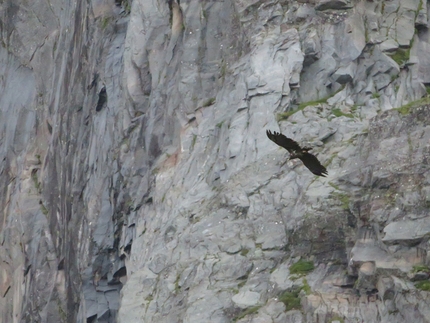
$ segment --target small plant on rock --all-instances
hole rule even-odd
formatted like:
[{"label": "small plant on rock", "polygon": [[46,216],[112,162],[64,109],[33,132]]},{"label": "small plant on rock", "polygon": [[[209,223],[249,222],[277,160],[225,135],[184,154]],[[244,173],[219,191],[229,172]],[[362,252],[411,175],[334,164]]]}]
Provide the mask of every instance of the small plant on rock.
[{"label": "small plant on rock", "polygon": [[314,265],[312,261],[308,261],[300,260],[299,261],[292,265],[289,269],[291,274],[306,274],[311,271],[314,270]]},{"label": "small plant on rock", "polygon": [[239,315],[233,319],[233,322],[236,322],[240,320],[246,316],[251,315],[257,312],[262,307],[260,306],[255,306],[242,310]]},{"label": "small plant on rock", "polygon": [[414,266],[413,267],[413,268],[412,272],[414,273],[421,272],[425,272],[430,273],[430,268],[428,266],[424,265],[416,265]]},{"label": "small plant on rock", "polygon": [[415,286],[418,289],[425,291],[430,291],[430,281],[428,280],[424,281],[421,281],[416,283]]},{"label": "small plant on rock", "polygon": [[290,291],[286,291],[280,295],[278,299],[285,304],[286,308],[286,312],[294,309],[300,309],[301,307],[301,301],[299,295],[299,294],[302,289],[303,288],[297,288]]}]

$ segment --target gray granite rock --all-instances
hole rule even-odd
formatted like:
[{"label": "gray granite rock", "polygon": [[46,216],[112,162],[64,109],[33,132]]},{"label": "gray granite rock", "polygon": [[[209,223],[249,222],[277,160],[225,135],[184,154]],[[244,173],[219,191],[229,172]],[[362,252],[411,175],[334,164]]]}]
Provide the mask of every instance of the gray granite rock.
[{"label": "gray granite rock", "polygon": [[238,307],[245,308],[258,305],[260,302],[260,294],[256,292],[248,291],[242,291],[232,297],[232,300]]},{"label": "gray granite rock", "polygon": [[316,2],[318,2],[318,3],[315,8],[318,10],[339,9],[343,9],[349,6],[349,1],[335,0],[321,0]]},{"label": "gray granite rock", "polygon": [[380,44],[379,43],[379,47],[382,52],[394,52],[399,48],[399,44],[393,39],[388,39]]},{"label": "gray granite rock", "polygon": [[354,77],[355,73],[355,68],[356,68],[355,64],[351,64],[345,67],[341,67],[334,72],[333,77],[333,79],[337,82],[341,84],[346,84],[352,81]]},{"label": "gray granite rock", "polygon": [[[137,0],[48,3],[37,0],[8,2],[1,4],[0,89],[0,204],[2,208],[0,232],[0,305],[2,322],[361,322],[428,322],[429,295],[416,284],[429,276],[426,270],[416,271],[429,265],[427,224],[430,186],[429,158],[430,120],[427,93],[429,68],[427,16],[427,4],[420,1],[224,1],[156,2]],[[288,160],[289,153],[267,139],[265,130],[280,131],[312,150],[330,174],[325,178],[315,176],[298,160]],[[96,112],[100,89],[105,86],[108,102]],[[299,261],[314,268],[293,274],[292,266]]]},{"label": "gray granite rock", "polygon": [[405,242],[409,241],[413,243],[414,242],[421,239],[429,234],[430,230],[430,225],[427,218],[412,220],[401,221],[397,221],[389,223],[384,229],[384,234],[383,241],[390,243],[394,243]]}]

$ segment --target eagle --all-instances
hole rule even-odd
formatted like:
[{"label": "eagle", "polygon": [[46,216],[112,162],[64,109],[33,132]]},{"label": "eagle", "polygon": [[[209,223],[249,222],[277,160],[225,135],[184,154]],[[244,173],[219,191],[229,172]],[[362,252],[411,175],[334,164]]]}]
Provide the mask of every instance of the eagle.
[{"label": "eagle", "polygon": [[275,143],[280,146],[286,149],[290,154],[290,159],[294,159],[299,158],[308,169],[314,174],[318,176],[326,177],[328,173],[326,169],[313,154],[308,152],[313,148],[305,147],[300,147],[298,143],[282,134],[274,131],[273,134],[270,130],[266,130],[267,137]]}]

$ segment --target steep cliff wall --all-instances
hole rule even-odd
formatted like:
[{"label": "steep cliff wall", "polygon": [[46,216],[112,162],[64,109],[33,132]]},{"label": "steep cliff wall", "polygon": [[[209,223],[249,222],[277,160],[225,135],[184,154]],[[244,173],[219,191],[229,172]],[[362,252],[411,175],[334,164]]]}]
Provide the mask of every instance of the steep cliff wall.
[{"label": "steep cliff wall", "polygon": [[[97,0],[82,2],[7,1],[1,3],[0,90],[0,187],[1,191],[0,304],[2,322],[397,322],[428,322],[429,287],[430,177],[428,161],[430,157],[430,34],[428,30],[428,3],[422,0],[394,1],[196,1]],[[267,140],[265,129],[280,131],[310,146],[329,172],[328,178],[315,177],[298,161],[287,161],[288,153]]]}]

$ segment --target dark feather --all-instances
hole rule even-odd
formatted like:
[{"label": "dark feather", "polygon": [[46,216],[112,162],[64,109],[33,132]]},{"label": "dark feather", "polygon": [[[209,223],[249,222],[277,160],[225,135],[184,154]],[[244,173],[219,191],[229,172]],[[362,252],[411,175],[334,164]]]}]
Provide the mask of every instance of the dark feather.
[{"label": "dark feather", "polygon": [[298,143],[282,134],[277,132],[273,132],[273,133],[269,130],[267,130],[266,133],[269,139],[276,143],[278,145],[286,149],[291,154],[290,159],[299,158],[310,171],[314,174],[318,176],[326,177],[328,173],[326,169],[312,153],[311,155],[308,151],[312,149],[308,147],[300,147]]},{"label": "dark feather", "polygon": [[280,133],[276,132],[273,132],[273,133],[269,130],[267,130],[266,133],[269,139],[276,143],[278,145],[288,150],[290,152],[288,153],[293,153],[297,151],[301,151],[301,148],[296,141],[293,140]]},{"label": "dark feather", "polygon": [[298,156],[298,157],[309,170],[314,174],[318,176],[326,177],[327,174],[328,176],[328,173],[326,169],[319,161],[314,155],[307,152],[303,152],[303,153]]}]

